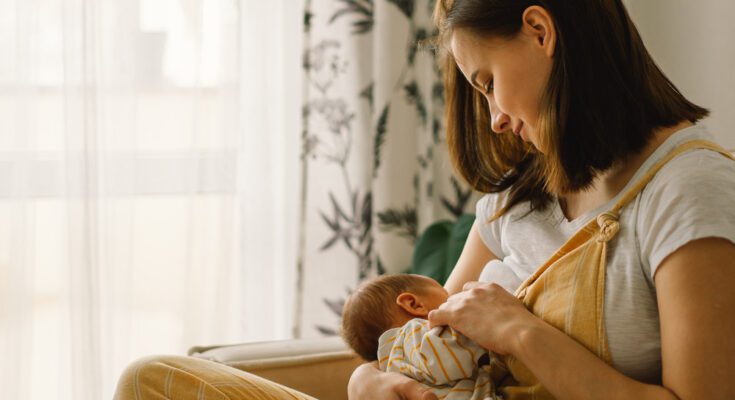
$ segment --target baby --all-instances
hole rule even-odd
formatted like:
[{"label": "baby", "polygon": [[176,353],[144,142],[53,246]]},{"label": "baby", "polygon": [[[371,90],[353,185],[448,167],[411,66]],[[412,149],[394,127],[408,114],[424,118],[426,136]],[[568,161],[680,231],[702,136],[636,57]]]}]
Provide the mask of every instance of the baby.
[{"label": "baby", "polygon": [[[486,350],[449,327],[436,327],[429,330],[427,318],[429,312],[437,308],[448,299],[448,293],[440,284],[431,278],[418,275],[384,275],[366,282],[359,286],[347,300],[343,309],[342,335],[350,347],[365,360],[378,361],[381,371],[401,373],[426,385],[441,399],[451,400],[460,399],[478,400],[499,398],[494,393],[494,379],[499,379],[505,371],[494,357],[489,357]],[[498,364],[491,368],[489,364]]]}]

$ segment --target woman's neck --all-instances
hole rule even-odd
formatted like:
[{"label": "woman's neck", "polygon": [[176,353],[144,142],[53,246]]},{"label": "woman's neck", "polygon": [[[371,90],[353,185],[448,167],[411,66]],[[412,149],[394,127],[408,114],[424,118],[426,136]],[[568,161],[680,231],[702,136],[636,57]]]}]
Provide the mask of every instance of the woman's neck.
[{"label": "woman's neck", "polygon": [[605,173],[601,174],[600,187],[603,191],[612,195],[613,197],[622,190],[645,161],[670,137],[677,132],[693,125],[690,121],[685,120],[672,127],[662,128],[655,130],[647,145],[639,152],[630,157],[629,159],[615,166]]},{"label": "woman's neck", "polygon": [[692,126],[691,122],[685,120],[674,126],[655,130],[649,142],[642,150],[623,161],[618,163],[603,173],[597,176],[589,189],[579,192],[566,194],[560,200],[560,205],[565,216],[569,220],[575,219],[586,212],[606,203],[616,196],[627,184],[643,163],[652,155],[655,150],[671,136],[679,130]]}]

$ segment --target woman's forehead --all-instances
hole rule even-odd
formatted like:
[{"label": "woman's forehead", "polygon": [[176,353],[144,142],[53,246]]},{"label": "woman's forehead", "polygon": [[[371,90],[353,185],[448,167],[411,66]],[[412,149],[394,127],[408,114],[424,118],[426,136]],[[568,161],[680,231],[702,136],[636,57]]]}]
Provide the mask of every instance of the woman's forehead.
[{"label": "woman's forehead", "polygon": [[455,28],[449,35],[447,41],[449,44],[450,49],[455,51],[458,49],[465,51],[474,51],[482,49],[489,51],[492,51],[500,49],[510,44],[514,40],[495,35],[485,34],[474,32],[468,29],[460,28]]},{"label": "woman's forehead", "polygon": [[457,29],[451,35],[448,41],[448,52],[464,72],[469,68],[475,69],[480,66],[488,63],[496,52],[502,50],[504,46],[508,44],[509,40],[491,37],[484,37],[470,33],[462,29]]}]

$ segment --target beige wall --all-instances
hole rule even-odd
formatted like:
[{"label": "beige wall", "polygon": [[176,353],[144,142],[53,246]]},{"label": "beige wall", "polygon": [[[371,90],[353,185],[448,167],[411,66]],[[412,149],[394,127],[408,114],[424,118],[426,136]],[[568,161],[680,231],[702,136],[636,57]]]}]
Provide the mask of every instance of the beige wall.
[{"label": "beige wall", "polygon": [[735,0],[625,0],[632,18],[636,24],[647,47],[655,60],[672,82],[691,100],[711,110],[713,115],[705,121],[717,140],[731,150],[735,150],[735,24],[732,19],[735,15]]}]

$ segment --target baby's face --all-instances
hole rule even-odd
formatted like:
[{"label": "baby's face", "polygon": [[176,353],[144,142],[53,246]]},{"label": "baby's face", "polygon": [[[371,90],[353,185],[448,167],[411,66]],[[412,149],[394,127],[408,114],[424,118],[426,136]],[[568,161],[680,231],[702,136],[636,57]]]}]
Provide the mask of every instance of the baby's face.
[{"label": "baby's face", "polygon": [[436,281],[430,278],[421,276],[426,281],[426,285],[422,289],[420,293],[416,293],[416,295],[425,305],[425,306],[429,311],[437,309],[440,305],[447,301],[449,295],[447,291]]}]

